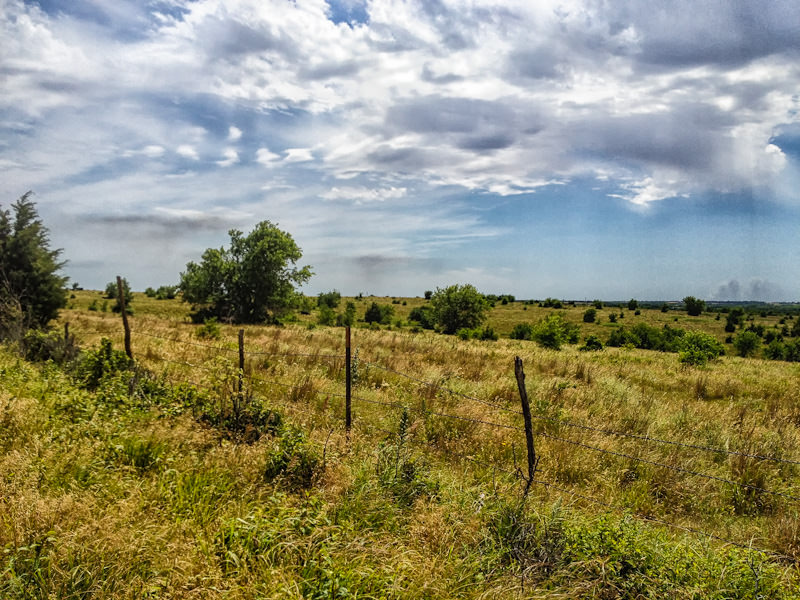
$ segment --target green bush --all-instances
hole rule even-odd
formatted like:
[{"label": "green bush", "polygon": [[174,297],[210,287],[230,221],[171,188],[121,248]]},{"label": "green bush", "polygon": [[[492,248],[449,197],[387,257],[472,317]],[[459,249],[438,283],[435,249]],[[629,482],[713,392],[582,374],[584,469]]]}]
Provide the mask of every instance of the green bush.
[{"label": "green bush", "polygon": [[757,335],[751,331],[745,331],[740,333],[734,338],[733,343],[738,355],[742,357],[747,357],[755,354],[758,350],[761,344],[761,341]]},{"label": "green bush", "polygon": [[724,354],[724,348],[717,339],[710,335],[702,332],[692,331],[681,337],[681,348],[679,352],[679,360],[681,363],[699,366],[705,365],[710,360],[715,359]]},{"label": "green bush", "polygon": [[437,289],[430,301],[436,323],[444,334],[452,334],[463,328],[475,329],[485,320],[485,314],[489,307],[485,298],[471,285],[453,285],[443,289]]},{"label": "green bush", "polygon": [[525,323],[515,325],[510,335],[510,339],[527,340],[532,340],[533,334],[533,328],[529,323]]},{"label": "green bush", "polygon": [[341,299],[341,295],[339,291],[334,290],[329,292],[319,294],[317,300],[317,304],[320,308],[326,306],[333,309],[339,306]]},{"label": "green bush", "polygon": [[293,426],[283,428],[268,452],[263,474],[267,481],[277,480],[284,485],[291,489],[309,489],[322,468],[321,460],[314,448],[307,440],[303,431]]},{"label": "green bush", "polygon": [[577,343],[579,336],[579,330],[578,326],[568,322],[559,314],[552,314],[535,324],[533,328],[532,339],[543,347],[558,350],[566,343]]},{"label": "green bush", "polygon": [[333,326],[335,323],[337,315],[332,307],[325,303],[319,305],[319,310],[317,318],[317,324],[325,326]]},{"label": "green bush", "polygon": [[603,350],[604,346],[602,342],[598,337],[594,335],[589,335],[585,340],[583,346],[579,347],[579,351],[599,351]]},{"label": "green bush", "polygon": [[435,317],[432,306],[426,306],[417,307],[411,310],[409,314],[409,320],[417,322],[422,328],[431,330],[435,328]]},{"label": "green bush", "polygon": [[373,302],[368,308],[365,314],[365,322],[370,323],[378,323],[386,325],[391,324],[391,319],[394,314],[394,308],[390,305],[379,305],[375,302]]},{"label": "green bush", "polygon": [[100,347],[96,350],[88,350],[80,357],[76,372],[76,377],[82,387],[89,389],[97,389],[104,380],[110,376],[133,369],[134,362],[122,351],[113,349],[111,341],[103,337],[100,342]]},{"label": "green bush", "polygon": [[205,339],[220,339],[221,335],[221,331],[216,317],[211,317],[204,320],[204,324],[197,329],[196,335],[198,338]]},{"label": "green bush", "polygon": [[597,308],[589,308],[584,311],[583,316],[583,322],[587,323],[591,323],[595,322],[597,313]]}]

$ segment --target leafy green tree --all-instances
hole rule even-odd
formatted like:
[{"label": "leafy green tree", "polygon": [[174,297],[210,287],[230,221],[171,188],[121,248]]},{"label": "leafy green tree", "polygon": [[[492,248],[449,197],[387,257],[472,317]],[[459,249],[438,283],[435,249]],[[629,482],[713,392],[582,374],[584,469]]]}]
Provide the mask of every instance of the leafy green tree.
[{"label": "leafy green tree", "polygon": [[62,250],[51,250],[49,246],[49,236],[47,228],[42,224],[31,198],[33,192],[27,192],[12,205],[10,211],[0,209],[0,338],[23,333],[27,328],[40,328],[46,326],[49,321],[57,317],[59,309],[66,307],[68,292],[66,286],[67,278],[58,274],[64,263],[58,260]]},{"label": "leafy green tree", "polygon": [[433,291],[429,290],[427,290],[424,292],[424,296],[425,300],[430,300],[433,294]]},{"label": "leafy green tree", "polygon": [[510,339],[527,340],[531,340],[533,335],[533,328],[531,324],[525,323],[522,323],[515,325],[510,335]]},{"label": "leafy green tree", "polygon": [[443,289],[437,288],[431,298],[431,304],[436,322],[444,334],[452,334],[463,328],[475,329],[485,320],[485,314],[489,307],[487,302],[483,295],[478,292],[475,287],[469,284],[463,285],[453,285]]},{"label": "leafy green tree", "polygon": [[583,314],[583,321],[587,323],[591,323],[595,322],[596,318],[597,310],[596,308],[588,308]]},{"label": "leafy green tree", "polygon": [[365,314],[365,321],[368,323],[374,323],[389,324],[394,313],[394,308],[390,305],[379,305],[375,302],[373,302],[368,308]]},{"label": "leafy green tree", "polygon": [[683,301],[687,311],[688,315],[693,316],[699,316],[705,309],[705,301],[696,298],[692,296],[688,296],[683,299]]},{"label": "leafy green tree", "polygon": [[739,356],[743,357],[747,357],[755,354],[761,345],[761,341],[757,334],[751,331],[745,331],[738,334],[733,340],[733,344]]},{"label": "leafy green tree", "polygon": [[[108,299],[114,299],[115,302],[112,308],[113,312],[117,313],[121,312],[121,308],[119,300],[117,281],[107,283],[105,291],[105,297]],[[130,286],[126,278],[122,278],[123,295],[127,314],[133,314],[132,306],[133,296]]]},{"label": "leafy green tree", "polygon": [[636,310],[639,306],[639,304],[637,300],[633,298],[629,300],[627,305],[628,309],[632,311]]},{"label": "leafy green tree", "polygon": [[356,319],[356,304],[352,301],[347,301],[344,312],[338,315],[337,316],[337,325],[340,326],[350,327],[355,323]]},{"label": "leafy green tree", "polygon": [[317,303],[319,307],[326,306],[332,309],[338,307],[341,300],[341,296],[340,292],[335,290],[323,293],[321,292],[318,296]]},{"label": "leafy green tree", "polygon": [[434,329],[436,324],[432,306],[424,305],[410,310],[408,320],[417,322],[424,329]]},{"label": "leafy green tree", "polygon": [[240,323],[260,323],[275,319],[292,307],[297,297],[294,287],[308,281],[312,274],[309,265],[298,268],[294,266],[303,254],[289,233],[283,231],[269,221],[262,221],[246,236],[238,230],[229,230],[231,241],[229,248],[208,249],[204,252],[200,263],[190,262],[182,274],[179,287],[183,294],[183,300],[192,303],[195,310],[194,319],[216,316],[223,320]]}]

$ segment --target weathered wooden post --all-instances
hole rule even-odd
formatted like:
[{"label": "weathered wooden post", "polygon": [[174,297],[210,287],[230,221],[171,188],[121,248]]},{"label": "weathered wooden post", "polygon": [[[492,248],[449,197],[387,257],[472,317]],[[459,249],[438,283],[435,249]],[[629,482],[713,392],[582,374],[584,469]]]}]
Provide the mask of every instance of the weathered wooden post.
[{"label": "weathered wooden post", "polygon": [[129,359],[133,359],[131,345],[131,334],[127,316],[122,278],[118,274],[117,278],[118,296],[124,329],[124,341],[125,351]]},{"label": "weathered wooden post", "polygon": [[351,412],[351,390],[352,384],[351,361],[351,330],[350,326],[346,326],[346,332],[345,349],[346,391],[345,420],[346,418],[346,434],[349,440],[352,419]]},{"label": "weathered wooden post", "polygon": [[528,460],[528,473],[526,479],[526,484],[524,495],[526,497],[533,481],[538,460],[537,459],[534,446],[531,415],[529,403],[525,386],[525,376],[521,357],[515,357],[515,374],[521,400],[524,421]]}]

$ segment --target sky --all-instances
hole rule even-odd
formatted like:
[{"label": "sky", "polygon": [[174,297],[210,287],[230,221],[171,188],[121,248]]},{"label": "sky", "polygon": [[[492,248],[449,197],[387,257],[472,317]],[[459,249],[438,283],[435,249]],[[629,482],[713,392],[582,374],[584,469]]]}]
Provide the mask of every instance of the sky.
[{"label": "sky", "polygon": [[302,290],[310,294],[336,289],[345,294],[412,296],[447,285],[471,283],[485,293],[510,293],[522,298],[671,300],[691,295],[709,300],[799,301],[800,293],[800,4],[795,0],[667,0],[656,3],[607,0],[0,0],[0,203],[6,208],[29,189],[72,282],[97,290],[120,274],[136,289],[177,283],[188,261],[198,261],[205,248],[226,246],[231,228],[246,232],[267,219],[292,235],[315,274]]}]

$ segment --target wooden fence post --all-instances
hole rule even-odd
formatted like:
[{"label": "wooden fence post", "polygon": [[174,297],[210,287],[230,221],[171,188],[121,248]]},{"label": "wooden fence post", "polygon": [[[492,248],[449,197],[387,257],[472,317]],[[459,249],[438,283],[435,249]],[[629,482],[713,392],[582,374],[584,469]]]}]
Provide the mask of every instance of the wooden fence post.
[{"label": "wooden fence post", "polygon": [[238,420],[243,403],[243,379],[245,362],[244,345],[244,329],[240,329],[238,333],[239,366],[238,369],[238,382],[237,405],[235,408],[235,418]]},{"label": "wooden fence post", "polygon": [[351,410],[351,390],[352,384],[351,361],[351,329],[349,325],[346,328],[345,352],[346,386],[346,406],[345,404],[346,433],[349,440],[352,419]]},{"label": "wooden fence post", "polygon": [[538,460],[536,456],[534,445],[530,408],[525,385],[525,376],[521,357],[515,357],[515,374],[518,386],[522,407],[525,428],[528,462],[528,472],[527,477],[523,477],[526,482],[524,496],[527,496],[534,477]]},{"label": "wooden fence post", "polygon": [[133,359],[131,347],[131,334],[127,316],[122,279],[118,274],[117,278],[118,296],[122,317],[124,329],[124,341],[125,351],[129,359]]}]

